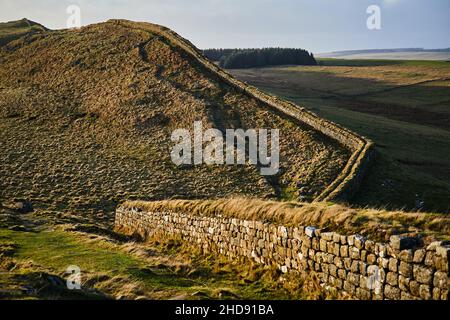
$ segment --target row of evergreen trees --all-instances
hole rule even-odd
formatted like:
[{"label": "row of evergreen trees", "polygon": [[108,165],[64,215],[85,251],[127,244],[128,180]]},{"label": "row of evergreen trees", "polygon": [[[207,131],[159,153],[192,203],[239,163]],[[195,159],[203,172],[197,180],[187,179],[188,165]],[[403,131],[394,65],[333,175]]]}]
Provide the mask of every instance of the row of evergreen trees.
[{"label": "row of evergreen trees", "polygon": [[247,68],[268,66],[275,65],[317,65],[317,62],[314,57],[313,54],[303,49],[287,48],[263,48],[261,49],[208,49],[203,51],[204,55],[209,59],[215,61],[219,61],[220,66],[227,69],[240,68]]}]

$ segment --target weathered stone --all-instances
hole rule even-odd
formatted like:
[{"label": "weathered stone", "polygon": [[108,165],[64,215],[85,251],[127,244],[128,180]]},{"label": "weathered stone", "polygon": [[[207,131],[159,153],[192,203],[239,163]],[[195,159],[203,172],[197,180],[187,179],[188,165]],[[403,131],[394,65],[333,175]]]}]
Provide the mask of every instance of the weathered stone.
[{"label": "weathered stone", "polygon": [[343,289],[349,294],[351,295],[355,295],[356,288],[355,285],[348,281],[344,281]]},{"label": "weathered stone", "polygon": [[375,242],[371,240],[366,240],[365,245],[365,249],[370,252],[373,253],[375,252]]},{"label": "weathered stone", "polygon": [[413,295],[418,297],[419,295],[420,283],[416,282],[418,281],[413,280],[411,281],[410,281],[409,285],[410,291]]},{"label": "weathered stone", "polygon": [[407,250],[402,250],[399,254],[399,258],[401,261],[408,262],[412,262],[413,258],[413,251],[410,249],[405,249]]},{"label": "weathered stone", "polygon": [[324,239],[320,239],[319,244],[320,250],[324,252],[326,252],[327,248],[327,241]]},{"label": "weathered stone", "polygon": [[327,252],[331,254],[334,254],[334,243],[330,242],[327,242]]},{"label": "weathered stone", "polygon": [[378,261],[380,267],[386,269],[387,269],[389,265],[389,260],[388,258],[384,258],[380,257]]},{"label": "weathered stone", "polygon": [[398,282],[398,277],[397,273],[392,272],[388,272],[387,274],[386,281],[389,285],[393,286],[397,286]]},{"label": "weathered stone", "polygon": [[345,280],[347,276],[347,273],[345,269],[338,269],[337,274],[338,278]]},{"label": "weathered stone", "polygon": [[279,226],[278,229],[278,234],[280,237],[287,238],[288,236],[288,230],[287,228],[283,226]]},{"label": "weathered stone", "polygon": [[401,294],[401,300],[417,300],[417,298],[408,293],[404,291],[402,291]]},{"label": "weathered stone", "polygon": [[334,263],[336,267],[340,268],[344,268],[343,259],[337,256],[334,259]]},{"label": "weathered stone", "polygon": [[368,254],[366,260],[367,258],[367,263],[370,264],[375,264],[377,260],[377,256],[376,258],[375,254]]},{"label": "weathered stone", "polygon": [[404,276],[408,278],[412,277],[412,274],[413,268],[412,264],[407,262],[401,261],[400,264],[399,269],[399,273]]},{"label": "weathered stone", "polygon": [[360,253],[360,259],[364,262],[366,262],[367,251],[365,250],[361,250]]},{"label": "weathered stone", "polygon": [[435,252],[431,251],[428,251],[426,254],[424,264],[427,266],[432,267],[434,264]]},{"label": "weathered stone", "polygon": [[449,245],[443,246],[441,245],[436,248],[436,255],[437,255],[446,259],[449,259],[450,255],[450,247]]},{"label": "weathered stone", "polygon": [[360,251],[359,249],[355,247],[351,247],[350,251],[350,255],[351,259],[359,260],[360,258]]},{"label": "weathered stone", "polygon": [[333,233],[333,242],[338,243],[340,243],[340,235],[337,233]]},{"label": "weathered stone", "polygon": [[427,246],[426,250],[429,251],[436,251],[436,248],[441,245],[441,241],[435,241],[433,242]]},{"label": "weathered stone", "polygon": [[414,279],[420,283],[425,284],[431,284],[433,274],[431,269],[423,267],[418,265],[414,265],[413,270]]},{"label": "weathered stone", "polygon": [[344,264],[344,267],[347,271],[351,269],[352,259],[348,258],[344,258],[343,260]]},{"label": "weathered stone", "polygon": [[340,256],[343,257],[348,257],[348,246],[346,245],[341,245],[340,250]]},{"label": "weathered stone", "polygon": [[438,288],[434,288],[432,292],[432,299],[435,300],[440,300],[441,294],[441,290]]},{"label": "weathered stone", "polygon": [[438,271],[434,273],[433,283],[434,287],[442,288],[443,289],[448,288],[448,277],[446,273],[439,271]]},{"label": "weathered stone", "polygon": [[355,285],[355,286],[359,286],[360,282],[360,275],[356,273],[348,273],[347,276],[347,281],[348,281]]},{"label": "weathered stone", "polygon": [[318,238],[312,238],[312,247],[313,249],[318,251],[319,249],[320,251],[320,246]]},{"label": "weathered stone", "polygon": [[341,235],[340,238],[340,242],[342,245],[346,245],[348,243],[347,238],[347,236],[343,235]]},{"label": "weathered stone", "polygon": [[333,234],[335,233],[331,232],[324,232],[322,233],[321,234],[321,238],[326,241],[332,241],[333,239]]},{"label": "weathered stone", "polygon": [[394,235],[390,237],[390,244],[393,249],[399,251],[406,249],[410,249],[417,245],[417,239],[412,237],[408,237],[399,235]]},{"label": "weathered stone", "polygon": [[426,300],[430,300],[432,296],[432,294],[431,289],[429,285],[421,284],[419,290],[419,295],[422,299]]},{"label": "weathered stone", "polygon": [[437,255],[434,258],[434,267],[438,270],[446,273],[449,274],[450,267],[450,260]]},{"label": "weathered stone", "polygon": [[360,262],[359,267],[359,273],[362,275],[366,275],[367,273],[367,267],[368,267],[367,263],[363,262]]},{"label": "weathered stone", "polygon": [[356,248],[360,249],[364,249],[365,242],[366,240],[363,236],[359,235],[355,235],[354,240],[354,244]]},{"label": "weathered stone", "polygon": [[353,273],[359,272],[359,265],[361,262],[357,260],[353,260],[351,264],[350,270],[352,271],[350,272],[355,272]]},{"label": "weathered stone", "polygon": [[419,249],[414,252],[413,261],[415,263],[422,263],[424,259],[426,254],[426,250],[424,249]]},{"label": "weathered stone", "polygon": [[361,300],[369,300],[371,299],[371,295],[370,291],[359,288],[357,288],[356,291],[356,297]]},{"label": "weathered stone", "polygon": [[398,279],[398,284],[399,288],[403,291],[405,291],[409,292],[409,288],[410,278],[407,278],[401,275],[400,275]]},{"label": "weathered stone", "polygon": [[307,226],[305,229],[305,234],[310,238],[314,237],[315,235],[316,228],[311,226]]},{"label": "weathered stone", "polygon": [[397,272],[398,270],[398,260],[394,258],[390,258],[389,261],[389,267],[388,265],[389,270],[393,272]]},{"label": "weathered stone", "polygon": [[15,201],[11,203],[8,203],[4,204],[4,206],[19,213],[28,213],[33,211],[33,207],[31,202],[27,200],[18,200],[20,201]]},{"label": "weathered stone", "polygon": [[384,244],[379,244],[377,245],[378,249],[378,255],[383,258],[386,257],[387,251],[387,246]]},{"label": "weathered stone", "polygon": [[400,289],[395,287],[393,287],[387,284],[384,288],[384,294],[387,299],[395,300],[399,300],[401,296],[400,293]]},{"label": "weathered stone", "polygon": [[334,264],[330,264],[329,267],[329,272],[332,276],[337,277],[337,268]]}]

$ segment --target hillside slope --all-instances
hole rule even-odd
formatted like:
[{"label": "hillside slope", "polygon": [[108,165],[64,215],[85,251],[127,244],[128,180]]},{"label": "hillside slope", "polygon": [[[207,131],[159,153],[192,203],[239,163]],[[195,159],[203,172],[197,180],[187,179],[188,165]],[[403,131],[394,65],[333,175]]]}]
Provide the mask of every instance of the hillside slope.
[{"label": "hillside slope", "polygon": [[31,35],[35,33],[48,31],[48,29],[41,25],[37,23],[24,18],[24,19],[2,23],[0,23],[0,46],[26,35]]},{"label": "hillside slope", "polygon": [[[339,143],[308,126],[275,110],[260,100],[247,94],[226,82],[214,72],[202,65],[188,50],[171,42],[161,27],[149,24],[119,21],[115,20],[89,26],[76,30],[44,31],[27,35],[0,47],[0,199],[3,203],[15,198],[29,198],[36,208],[57,212],[65,211],[97,214],[101,218],[123,199],[212,198],[235,195],[313,199],[323,192],[348,165],[351,151]],[[203,127],[226,128],[280,128],[281,170],[279,176],[267,178],[260,176],[258,168],[251,166],[210,166],[176,167],[170,160],[171,132],[177,128],[191,128],[196,120],[203,121]]]}]

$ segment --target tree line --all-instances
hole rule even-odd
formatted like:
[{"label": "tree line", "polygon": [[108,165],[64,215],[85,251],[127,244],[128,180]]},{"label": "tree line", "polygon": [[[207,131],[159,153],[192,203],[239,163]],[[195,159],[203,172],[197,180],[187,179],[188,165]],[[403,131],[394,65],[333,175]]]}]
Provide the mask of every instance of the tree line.
[{"label": "tree line", "polygon": [[314,55],[303,49],[289,48],[264,48],[260,49],[209,49],[203,50],[203,54],[209,59],[214,61],[218,61],[220,66],[223,68],[231,69],[259,67],[278,65],[317,65]]}]

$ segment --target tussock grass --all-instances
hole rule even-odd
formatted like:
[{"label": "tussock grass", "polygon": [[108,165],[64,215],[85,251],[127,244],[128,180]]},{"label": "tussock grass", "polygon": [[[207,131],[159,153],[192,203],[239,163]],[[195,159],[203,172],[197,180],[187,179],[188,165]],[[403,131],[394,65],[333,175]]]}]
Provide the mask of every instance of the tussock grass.
[{"label": "tussock grass", "polygon": [[[325,291],[320,287],[318,279],[313,276],[294,274],[284,275],[277,268],[259,265],[243,257],[231,261],[224,256],[203,253],[199,247],[184,242],[179,239],[155,234],[144,243],[137,243],[130,241],[123,242],[104,236],[96,236],[90,233],[69,231],[68,226],[50,231],[40,232],[24,232],[0,229],[0,287],[12,290],[25,286],[33,289],[14,296],[6,296],[2,298],[31,299],[78,299],[206,299],[320,299],[343,298],[338,293]],[[77,294],[65,288],[65,269],[70,264],[78,265],[82,272],[82,291]]]},{"label": "tussock grass", "polygon": [[125,208],[137,208],[151,212],[175,211],[205,216],[220,216],[250,220],[258,220],[283,224],[288,226],[301,225],[309,225],[347,233],[360,233],[377,239],[386,238],[395,233],[420,233],[426,235],[433,235],[439,238],[446,238],[450,233],[450,218],[444,214],[416,212],[390,211],[378,209],[358,208],[353,208],[340,204],[318,202],[310,203],[266,201],[257,199],[245,198],[227,198],[215,200],[168,200],[151,202],[135,201],[124,202],[121,206]]}]

